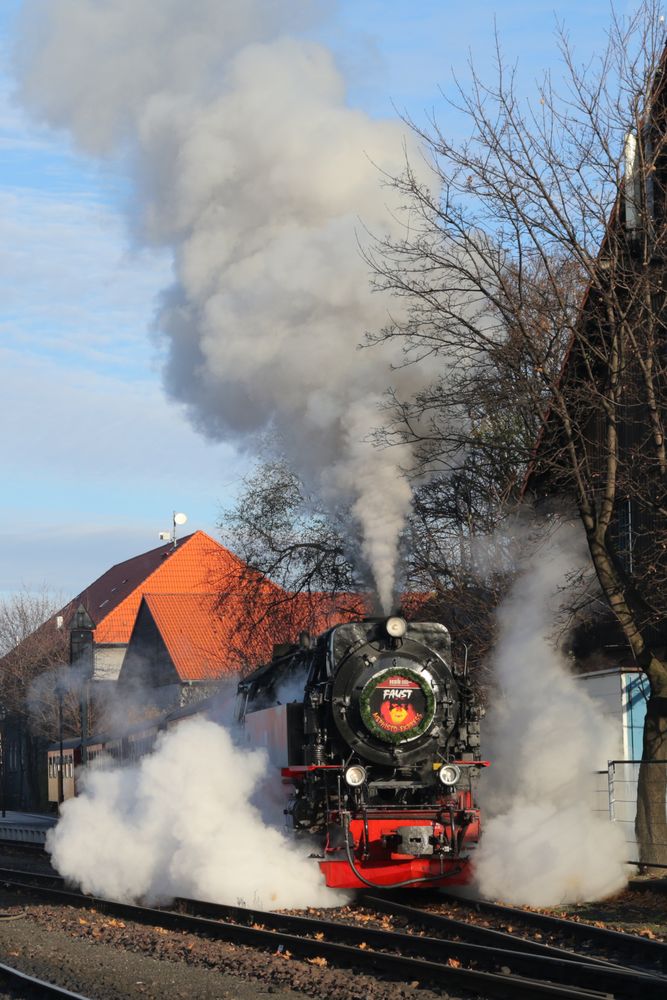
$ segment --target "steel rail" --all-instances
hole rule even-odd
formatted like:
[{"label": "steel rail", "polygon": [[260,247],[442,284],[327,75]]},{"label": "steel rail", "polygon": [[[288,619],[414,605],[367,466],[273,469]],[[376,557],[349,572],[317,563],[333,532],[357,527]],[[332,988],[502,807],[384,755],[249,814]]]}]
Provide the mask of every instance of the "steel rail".
[{"label": "steel rail", "polygon": [[13,989],[26,991],[30,995],[48,998],[64,998],[64,1000],[89,1000],[81,994],[76,993],[52,983],[31,976],[5,964],[0,964],[0,983],[10,985]]},{"label": "steel rail", "polygon": [[[452,935],[466,942],[501,951],[521,952],[591,965],[600,965],[606,967],[613,964],[606,960],[586,955],[581,955],[566,949],[520,938],[503,931],[479,926],[465,921],[417,909],[410,905],[391,902],[385,897],[362,896],[362,901],[367,902],[372,909],[404,917],[422,926]],[[265,926],[276,928],[289,926],[305,932],[310,928],[314,933],[321,930],[323,922],[319,919],[293,914],[285,914],[253,908],[181,898],[176,898],[174,904],[212,918],[230,920],[241,923],[252,922],[254,913],[260,915]],[[0,879],[17,878],[32,880],[55,887],[66,885],[66,880],[57,874],[37,873],[0,867]],[[351,940],[360,928],[337,920],[336,927],[348,928]],[[447,943],[454,944],[448,937]],[[364,939],[361,932],[360,940]]]},{"label": "steel rail", "polygon": [[[606,960],[578,954],[567,949],[519,938],[503,931],[478,926],[465,921],[417,910],[411,906],[388,902],[386,898],[364,897],[373,909],[405,917],[422,926],[450,934],[461,940],[453,941],[449,937],[436,939],[451,945],[467,943],[482,946],[490,953],[519,952],[584,964],[608,967],[613,964]],[[266,926],[276,929],[288,927],[304,933],[317,933],[330,922],[297,914],[287,914],[240,906],[176,897],[174,905],[191,913],[238,923],[253,923],[256,914]],[[0,880],[18,878],[33,881],[56,888],[66,886],[66,880],[59,875],[0,868]],[[366,928],[336,920],[335,927],[345,929],[349,940],[365,941]],[[401,932],[392,931],[383,933],[396,934]],[[420,940],[409,935],[411,941]]]},{"label": "steel rail", "polygon": [[[179,899],[178,905],[217,913],[218,919],[169,910],[123,904],[22,881],[14,882],[2,879],[2,884],[36,893],[78,906],[89,906],[144,923],[207,935],[220,939],[263,947],[268,945],[275,951],[287,949],[304,957],[328,957],[338,962],[366,966],[384,971],[391,969],[413,978],[455,983],[471,990],[482,986],[489,996],[537,996],[582,998],[608,996],[610,989],[617,996],[636,996],[640,991],[643,998],[663,1000],[667,987],[667,980],[604,963],[593,965],[571,959],[571,954],[546,957],[504,949],[490,949],[482,946],[423,937],[307,917]],[[537,969],[542,979],[511,976],[494,972],[457,968],[446,964],[452,958],[472,960],[534,975]],[[401,948],[410,952],[409,956],[368,949],[370,944],[374,949]],[[221,911],[242,921],[231,923],[219,919]],[[304,933],[317,934],[319,938],[303,937]],[[325,941],[324,934],[339,939]]]},{"label": "steel rail", "polygon": [[[606,967],[615,965],[608,960],[593,956],[583,955],[565,948],[548,945],[493,928],[485,927],[463,920],[424,910],[413,905],[395,902],[386,897],[363,896],[361,900],[371,908],[400,917],[433,931],[461,936],[472,942],[491,947],[493,946],[540,956],[566,957],[572,961],[590,965]],[[615,966],[622,969],[626,966]]]},{"label": "steel rail", "polygon": [[[181,898],[177,898],[173,903],[197,914],[217,919],[225,918],[244,923],[261,921],[264,926],[310,933],[323,932],[340,940],[361,943],[380,949],[397,948],[412,955],[442,962],[452,958],[500,967],[507,966],[525,975],[541,973],[547,979],[564,984],[573,983],[582,987],[614,989],[622,983],[627,993],[641,990],[643,995],[663,999],[667,994],[667,978],[584,956],[554,947],[542,946],[540,952],[522,951],[514,947],[516,940],[509,935],[503,935],[503,946],[482,945],[464,941],[420,936],[366,926],[360,926],[291,914],[262,911]],[[464,933],[471,926],[462,921],[457,929]]]},{"label": "steel rail", "polygon": [[50,882],[65,886],[67,881],[61,876],[56,873],[29,871],[22,869],[14,868],[0,867],[0,880],[5,878],[16,877],[26,879],[31,879],[40,882]]},{"label": "steel rail", "polygon": [[16,848],[19,852],[23,851],[27,853],[40,854],[46,855],[44,848],[44,843],[37,842],[21,841],[10,838],[4,838],[0,836],[0,848]]},{"label": "steel rail", "polygon": [[606,928],[600,928],[587,923],[484,900],[464,899],[445,893],[446,898],[477,912],[497,916],[508,920],[520,921],[542,929],[568,934],[579,943],[583,941],[591,942],[611,950],[641,954],[645,960],[659,963],[663,970],[667,970],[667,943],[651,940],[643,937]]}]

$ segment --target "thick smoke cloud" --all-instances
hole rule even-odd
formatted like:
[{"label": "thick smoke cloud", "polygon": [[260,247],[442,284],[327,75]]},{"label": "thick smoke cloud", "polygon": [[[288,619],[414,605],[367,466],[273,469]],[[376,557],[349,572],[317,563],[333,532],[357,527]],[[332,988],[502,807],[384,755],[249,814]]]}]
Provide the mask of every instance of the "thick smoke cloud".
[{"label": "thick smoke cloud", "polygon": [[347,897],[326,888],[316,860],[308,859],[309,846],[298,847],[275,827],[268,825],[251,799],[262,788],[261,798],[266,799],[266,783],[276,785],[264,752],[237,748],[225,728],[207,720],[199,719],[180,724],[177,729],[160,737],[156,751],[131,768],[88,767],[81,775],[80,795],[62,805],[60,822],[48,835],[47,846],[57,871],[87,892],[125,901],[166,901],[177,895],[233,904],[241,902],[264,909],[338,905]]},{"label": "thick smoke cloud", "polygon": [[606,768],[608,760],[618,756],[617,735],[613,726],[573,677],[555,647],[551,633],[565,585],[576,559],[573,538],[561,531],[549,544],[542,544],[500,611],[500,639],[493,656],[498,690],[487,720],[485,750],[493,762],[483,803],[486,816],[484,833],[476,861],[476,876],[482,895],[510,902],[539,906],[606,897],[625,886],[627,846],[622,833],[605,815],[593,812],[593,770]]},{"label": "thick smoke cloud", "polygon": [[388,300],[371,290],[358,243],[367,232],[400,238],[406,220],[393,189],[382,185],[382,176],[400,174],[407,150],[418,170],[420,160],[399,122],[374,120],[347,105],[345,82],[327,49],[298,35],[318,23],[324,6],[307,0],[190,0],[107,0],[25,0],[19,62],[20,98],[32,113],[56,127],[67,128],[80,148],[94,155],[124,154],[133,171],[132,223],[137,240],[172,249],[175,284],[163,297],[157,323],[168,352],[165,379],[169,394],[186,405],[195,424],[210,437],[230,439],[252,449],[258,434],[270,424],[300,476],[332,503],[349,503],[361,527],[365,562],[371,567],[384,608],[391,604],[398,538],[410,503],[410,491],[399,471],[411,458],[406,448],[377,450],[368,439],[381,422],[380,401],[389,385],[403,395],[433,377],[428,364],[393,370],[403,359],[394,343],[363,351],[357,349],[366,331],[378,331],[388,322]]}]

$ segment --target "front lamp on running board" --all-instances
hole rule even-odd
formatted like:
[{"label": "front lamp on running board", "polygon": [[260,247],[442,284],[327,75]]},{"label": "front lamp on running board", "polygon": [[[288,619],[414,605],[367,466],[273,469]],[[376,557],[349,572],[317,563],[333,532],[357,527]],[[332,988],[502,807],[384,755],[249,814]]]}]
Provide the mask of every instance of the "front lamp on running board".
[{"label": "front lamp on running board", "polygon": [[348,767],[344,775],[346,783],[351,787],[360,787],[366,780],[366,771],[364,767],[360,765],[353,765]]},{"label": "front lamp on running board", "polygon": [[460,778],[461,774],[460,768],[454,764],[448,764],[442,766],[439,770],[438,775],[440,782],[444,785],[449,786],[453,786],[457,784]]}]

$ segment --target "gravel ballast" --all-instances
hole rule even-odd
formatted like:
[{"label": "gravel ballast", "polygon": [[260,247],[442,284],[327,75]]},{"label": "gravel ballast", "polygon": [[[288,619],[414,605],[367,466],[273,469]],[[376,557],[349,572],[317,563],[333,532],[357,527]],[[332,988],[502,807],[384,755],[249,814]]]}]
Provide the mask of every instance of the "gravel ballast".
[{"label": "gravel ballast", "polygon": [[[96,1000],[137,997],[174,998],[234,998],[250,1000],[272,996],[276,1000],[296,1000],[307,997],[322,1000],[446,1000],[451,995],[444,991],[433,992],[417,983],[396,983],[364,973],[330,967],[324,959],[297,960],[290,955],[264,952],[238,945],[124,921],[99,912],[67,906],[48,905],[27,891],[18,896],[8,890],[0,890],[0,961]],[[667,895],[657,890],[660,883],[647,881],[641,893],[635,885],[612,899],[599,903],[556,909],[556,914],[660,940],[667,940]],[[404,922],[354,905],[335,910],[311,911],[309,915],[399,930]],[[419,898],[420,906],[489,925],[497,923],[481,916],[462,912],[454,901]],[[49,869],[44,858],[7,860],[10,867]],[[528,935],[545,940],[540,932]],[[418,903],[416,896],[404,901]],[[0,988],[0,1000],[6,996]]]},{"label": "gravel ballast", "polygon": [[9,965],[97,1000],[122,1000],[129,997],[166,998],[252,1000],[271,996],[275,1000],[298,1000],[305,997],[331,1000],[446,1000],[448,993],[420,988],[418,983],[406,984],[378,980],[371,976],[328,967],[325,959],[296,960],[287,953],[279,955],[187,934],[125,922],[97,912],[70,907],[55,907],[0,891],[0,953]]}]

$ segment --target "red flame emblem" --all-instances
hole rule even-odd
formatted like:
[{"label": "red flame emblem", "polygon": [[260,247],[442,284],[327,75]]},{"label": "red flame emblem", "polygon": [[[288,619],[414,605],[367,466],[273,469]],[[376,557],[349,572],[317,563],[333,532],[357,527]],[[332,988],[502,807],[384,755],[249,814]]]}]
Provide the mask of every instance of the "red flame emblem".
[{"label": "red flame emblem", "polygon": [[424,717],[426,706],[424,693],[419,684],[409,678],[397,674],[382,679],[371,693],[370,706],[373,722],[385,732],[397,734],[408,733],[421,723]]}]

